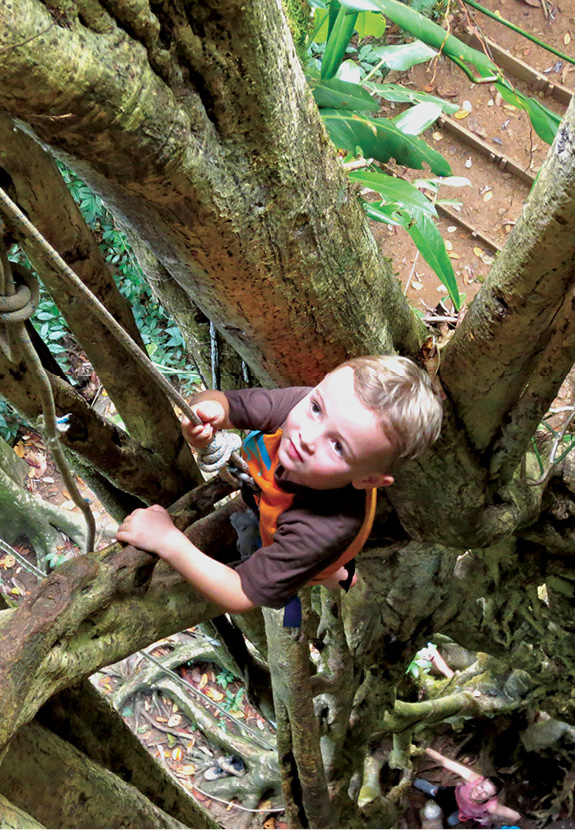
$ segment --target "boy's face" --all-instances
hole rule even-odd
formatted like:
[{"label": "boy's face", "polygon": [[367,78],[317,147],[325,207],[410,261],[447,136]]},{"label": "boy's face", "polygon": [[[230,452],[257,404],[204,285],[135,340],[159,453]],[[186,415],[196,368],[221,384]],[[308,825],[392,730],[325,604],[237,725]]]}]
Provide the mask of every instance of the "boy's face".
[{"label": "boy's face", "polygon": [[315,489],[335,489],[351,483],[359,489],[390,485],[394,477],[377,471],[387,468],[386,459],[391,460],[393,448],[391,441],[375,413],[363,405],[354,390],[354,370],[346,366],[327,375],[318,386],[292,409],[282,427],[283,432],[278,455],[279,461],[288,473],[288,480]]}]

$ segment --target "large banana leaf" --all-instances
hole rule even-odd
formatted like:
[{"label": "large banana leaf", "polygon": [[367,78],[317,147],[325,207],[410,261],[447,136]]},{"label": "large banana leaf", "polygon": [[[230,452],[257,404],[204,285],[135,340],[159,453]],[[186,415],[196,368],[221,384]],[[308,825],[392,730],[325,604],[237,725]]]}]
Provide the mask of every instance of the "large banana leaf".
[{"label": "large banana leaf", "polygon": [[451,261],[446,251],[445,244],[440,232],[431,217],[423,213],[418,213],[413,217],[415,221],[407,222],[406,228],[424,259],[433,270],[446,288],[456,310],[460,309],[461,299]]},{"label": "large banana leaf", "polygon": [[372,119],[362,115],[345,113],[345,111],[334,109],[321,110],[321,115],[332,140],[338,148],[353,152],[360,146],[365,157],[387,163],[392,157],[398,163],[417,169],[423,169],[423,164],[427,163],[435,175],[446,176],[451,174],[450,165],[442,155],[428,146],[424,141],[414,136],[404,134],[390,120],[382,118]]},{"label": "large banana leaf", "polygon": [[436,51],[432,49],[420,40],[414,40],[414,42],[398,45],[375,47],[370,54],[379,60],[383,60],[386,67],[391,70],[398,71],[405,71],[413,66],[430,60],[437,55]]},{"label": "large banana leaf", "polygon": [[385,32],[386,26],[386,21],[379,13],[367,12],[361,12],[358,16],[355,27],[357,33],[360,39],[368,37],[378,38],[382,37]]},{"label": "large banana leaf", "polygon": [[444,112],[452,114],[459,110],[459,105],[444,100],[438,97],[423,92],[407,89],[395,84],[381,84],[370,81],[366,81],[362,84],[367,90],[373,92],[388,101],[397,102],[423,103],[427,102],[440,104]]},{"label": "large banana leaf", "polygon": [[442,109],[440,104],[428,102],[419,104],[406,110],[395,117],[392,120],[396,127],[401,130],[404,134],[417,135],[429,128],[437,119],[441,113]]},{"label": "large banana leaf", "polygon": [[321,66],[321,77],[325,79],[332,78],[336,73],[342,61],[350,39],[354,31],[355,25],[357,18],[357,13],[350,13],[345,7],[340,7],[328,37],[326,47]]},{"label": "large banana leaf", "polygon": [[464,62],[473,65],[477,70],[482,78],[491,78],[495,80],[499,73],[497,66],[485,55],[464,43],[454,36],[449,34],[437,24],[426,18],[413,9],[396,0],[341,0],[341,5],[356,11],[380,11],[395,23],[407,31],[414,37],[445,54],[460,65]]},{"label": "large banana leaf", "polygon": [[308,74],[308,81],[313,92],[315,100],[319,108],[341,109],[359,111],[377,111],[379,106],[372,96],[360,85],[347,82],[336,78],[324,79]]},{"label": "large banana leaf", "polygon": [[499,81],[495,85],[504,99],[514,106],[526,110],[535,131],[540,138],[550,145],[554,139],[561,120],[559,116],[540,103],[537,99],[526,96],[510,87],[506,81]]},{"label": "large banana leaf", "polygon": [[402,179],[390,176],[380,172],[360,170],[349,172],[349,179],[381,194],[384,198],[386,203],[394,204],[397,209],[404,208],[411,214],[418,213],[436,216],[436,210],[432,202],[412,184]]}]

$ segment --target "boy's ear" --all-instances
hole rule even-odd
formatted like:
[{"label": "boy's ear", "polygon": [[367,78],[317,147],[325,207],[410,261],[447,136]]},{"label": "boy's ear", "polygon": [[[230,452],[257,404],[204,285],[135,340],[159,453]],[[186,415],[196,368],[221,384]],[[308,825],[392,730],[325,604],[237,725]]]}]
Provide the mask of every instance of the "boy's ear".
[{"label": "boy's ear", "polygon": [[392,485],[394,482],[394,478],[392,475],[381,473],[372,473],[360,478],[352,480],[352,486],[357,489],[370,489],[380,487],[386,487]]}]

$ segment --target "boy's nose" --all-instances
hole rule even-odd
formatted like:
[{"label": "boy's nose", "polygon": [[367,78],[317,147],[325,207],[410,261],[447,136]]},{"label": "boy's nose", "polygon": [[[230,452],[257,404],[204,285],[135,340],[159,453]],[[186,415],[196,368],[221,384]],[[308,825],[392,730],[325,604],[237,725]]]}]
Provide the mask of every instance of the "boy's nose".
[{"label": "boy's nose", "polygon": [[318,434],[318,430],[313,428],[308,427],[300,431],[300,443],[303,448],[308,452],[313,453],[315,449]]}]

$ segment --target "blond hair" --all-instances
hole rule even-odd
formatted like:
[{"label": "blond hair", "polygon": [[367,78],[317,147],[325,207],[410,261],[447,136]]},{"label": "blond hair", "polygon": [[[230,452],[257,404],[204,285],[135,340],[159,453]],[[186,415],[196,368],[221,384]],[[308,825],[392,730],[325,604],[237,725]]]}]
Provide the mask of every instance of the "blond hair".
[{"label": "blond hair", "polygon": [[404,357],[385,355],[371,355],[348,360],[337,368],[348,366],[354,370],[354,390],[364,405],[379,415],[386,430],[391,431],[394,447],[393,468],[397,469],[401,464],[422,455],[439,437],[442,419],[442,407],[438,396],[433,389],[428,374],[413,361]]}]

